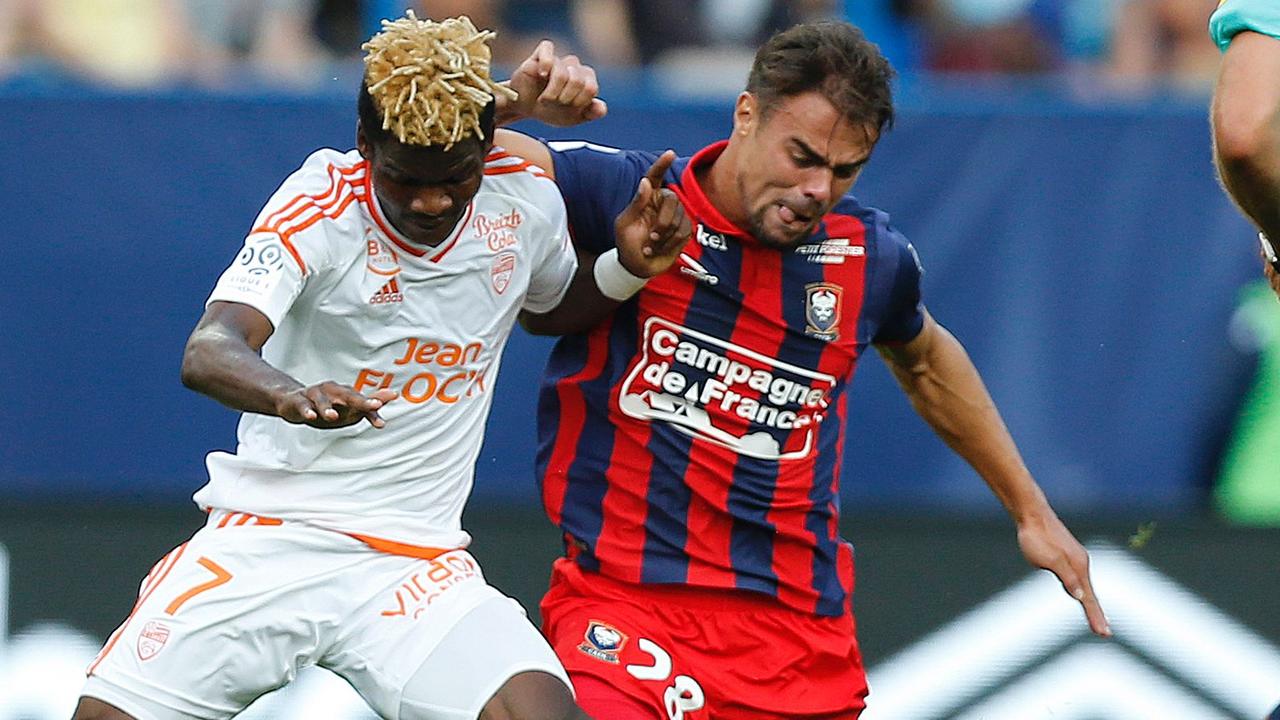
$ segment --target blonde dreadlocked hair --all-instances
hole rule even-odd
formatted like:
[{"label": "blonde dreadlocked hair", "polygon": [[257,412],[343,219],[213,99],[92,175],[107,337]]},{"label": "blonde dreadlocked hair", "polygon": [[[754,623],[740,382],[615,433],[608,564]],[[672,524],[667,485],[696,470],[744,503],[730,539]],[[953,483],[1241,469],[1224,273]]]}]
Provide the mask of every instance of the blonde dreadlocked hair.
[{"label": "blonde dreadlocked hair", "polygon": [[366,51],[364,85],[382,119],[382,129],[390,132],[402,143],[423,146],[444,145],[445,151],[460,140],[474,136],[481,140],[485,138],[480,116],[498,93],[512,99],[518,97],[514,91],[493,81],[490,76],[490,49],[487,43],[496,33],[478,30],[466,15],[437,22],[418,19],[410,9],[404,18],[382,21],[383,29],[361,46]]}]

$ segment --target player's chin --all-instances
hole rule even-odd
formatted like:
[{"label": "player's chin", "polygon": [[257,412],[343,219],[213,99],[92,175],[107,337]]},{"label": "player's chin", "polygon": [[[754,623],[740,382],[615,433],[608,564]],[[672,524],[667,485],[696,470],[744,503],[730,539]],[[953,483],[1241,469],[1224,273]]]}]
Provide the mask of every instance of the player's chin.
[{"label": "player's chin", "polygon": [[786,228],[766,227],[758,229],[755,233],[756,239],[764,246],[779,250],[789,250],[795,248],[806,240],[812,232],[812,225],[806,225],[799,228]]}]

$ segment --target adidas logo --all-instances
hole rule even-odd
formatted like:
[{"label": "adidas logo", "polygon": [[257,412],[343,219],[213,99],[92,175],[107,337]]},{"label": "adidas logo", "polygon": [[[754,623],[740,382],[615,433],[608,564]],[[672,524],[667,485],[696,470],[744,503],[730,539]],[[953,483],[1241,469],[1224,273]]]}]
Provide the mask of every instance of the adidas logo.
[{"label": "adidas logo", "polygon": [[404,299],[396,278],[393,278],[385,284],[370,298],[369,302],[371,305],[395,303],[402,303]]}]

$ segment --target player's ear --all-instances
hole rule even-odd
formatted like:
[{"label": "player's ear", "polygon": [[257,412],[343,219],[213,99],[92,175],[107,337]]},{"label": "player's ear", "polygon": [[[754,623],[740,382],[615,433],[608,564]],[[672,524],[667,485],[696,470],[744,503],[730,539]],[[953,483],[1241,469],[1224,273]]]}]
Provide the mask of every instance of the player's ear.
[{"label": "player's ear", "polygon": [[758,105],[755,97],[751,92],[743,91],[736,100],[733,121],[735,134],[749,134],[753,128],[754,124],[758,122]]},{"label": "player's ear", "polygon": [[367,136],[364,130],[362,121],[357,120],[356,141],[357,148],[360,154],[364,159],[368,160],[372,159],[372,145],[369,141]]}]

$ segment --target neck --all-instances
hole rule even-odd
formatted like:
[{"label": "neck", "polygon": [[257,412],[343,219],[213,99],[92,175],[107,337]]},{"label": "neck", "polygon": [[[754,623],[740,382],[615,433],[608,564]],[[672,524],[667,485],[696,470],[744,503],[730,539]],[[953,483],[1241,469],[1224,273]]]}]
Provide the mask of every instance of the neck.
[{"label": "neck", "polygon": [[731,222],[740,227],[745,227],[748,220],[739,188],[735,169],[737,164],[737,150],[732,140],[709,167],[695,169],[695,173],[703,192],[712,206]]}]

